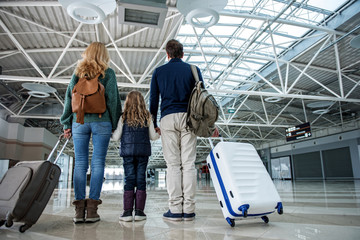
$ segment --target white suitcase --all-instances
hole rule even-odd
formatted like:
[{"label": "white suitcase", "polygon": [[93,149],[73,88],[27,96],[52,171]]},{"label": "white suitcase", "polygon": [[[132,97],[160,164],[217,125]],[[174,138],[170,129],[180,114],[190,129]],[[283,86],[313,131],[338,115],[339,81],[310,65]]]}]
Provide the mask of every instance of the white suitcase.
[{"label": "white suitcase", "polygon": [[276,211],[280,214],[284,213],[280,197],[256,150],[252,145],[247,143],[227,142],[219,142],[211,152],[207,158],[207,163],[213,183],[224,217],[232,228],[235,226],[235,220],[242,219],[248,217],[261,217],[264,222],[268,223],[269,219],[266,215],[270,214]]}]

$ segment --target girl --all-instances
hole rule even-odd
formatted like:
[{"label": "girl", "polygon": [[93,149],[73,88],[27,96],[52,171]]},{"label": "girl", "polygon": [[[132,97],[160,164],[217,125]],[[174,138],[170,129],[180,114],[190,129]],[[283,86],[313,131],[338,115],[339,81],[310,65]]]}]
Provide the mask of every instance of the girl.
[{"label": "girl", "polygon": [[[104,174],[105,159],[112,130],[116,128],[121,112],[121,106],[115,73],[109,66],[109,54],[104,44],[99,42],[92,42],[86,49],[82,55],[83,59],[77,66],[76,70],[68,86],[65,97],[64,109],[60,121],[64,128],[65,137],[69,137],[72,133],[73,139],[75,156],[74,179],[74,185],[75,199],[72,204],[75,205],[75,216],[72,220],[76,223],[85,222],[95,222],[101,220],[97,212],[98,205],[102,203],[100,196]],[[71,103],[72,97],[72,91],[79,78],[92,79],[100,73],[99,80],[105,88],[106,110],[102,115],[86,113],[84,117],[84,124],[76,123],[76,113],[72,113],[72,107]],[[89,165],[89,144],[91,135],[92,137],[93,150],[91,162],[91,173],[89,198],[86,200],[86,175]]]},{"label": "girl", "polygon": [[[151,155],[151,150],[150,139],[153,140],[159,139],[160,135],[156,133],[150,113],[146,108],[144,99],[140,92],[136,91],[131,91],[126,98],[123,115],[120,118],[117,128],[112,136],[113,140],[119,140],[121,137],[120,152],[120,156],[123,157],[123,164],[125,175],[125,181],[123,199],[124,213],[118,218],[122,221],[133,221],[133,212],[134,200],[135,202],[135,215],[134,220],[145,220],[146,216],[144,212],[146,197],[146,170],[149,156]],[[136,193],[134,191],[136,186]]]}]

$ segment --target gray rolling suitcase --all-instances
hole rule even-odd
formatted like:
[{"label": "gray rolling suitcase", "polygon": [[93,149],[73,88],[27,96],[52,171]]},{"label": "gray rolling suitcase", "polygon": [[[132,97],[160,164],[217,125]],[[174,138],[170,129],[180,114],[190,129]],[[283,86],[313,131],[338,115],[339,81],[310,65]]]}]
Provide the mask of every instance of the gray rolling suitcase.
[{"label": "gray rolling suitcase", "polygon": [[58,183],[61,172],[60,167],[55,164],[69,140],[67,138],[64,144],[53,164],[51,161],[53,155],[62,139],[63,135],[62,134],[46,161],[23,161],[18,163],[13,167],[9,169],[0,181],[0,226],[5,225],[7,227],[11,227],[14,222],[21,222],[25,224],[20,226],[19,231],[23,233],[24,232],[37,222],[48,202],[54,190]]}]

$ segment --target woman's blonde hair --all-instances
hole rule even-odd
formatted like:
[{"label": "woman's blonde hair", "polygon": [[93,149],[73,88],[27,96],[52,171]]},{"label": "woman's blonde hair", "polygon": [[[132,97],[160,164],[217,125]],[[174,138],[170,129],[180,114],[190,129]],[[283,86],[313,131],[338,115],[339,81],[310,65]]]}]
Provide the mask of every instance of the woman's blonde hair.
[{"label": "woman's blonde hair", "polygon": [[150,122],[152,119],[150,112],[146,109],[146,106],[144,98],[140,92],[138,91],[133,90],[127,95],[124,106],[124,110],[122,118],[123,124],[126,119],[126,122],[129,126],[134,127],[142,127],[149,126]]},{"label": "woman's blonde hair", "polygon": [[108,51],[104,44],[100,42],[92,42],[86,49],[82,54],[82,56],[83,60],[78,63],[75,73],[79,78],[84,78],[93,79],[96,75],[100,73],[104,78],[105,74],[105,70],[109,67],[109,63],[110,59]]}]

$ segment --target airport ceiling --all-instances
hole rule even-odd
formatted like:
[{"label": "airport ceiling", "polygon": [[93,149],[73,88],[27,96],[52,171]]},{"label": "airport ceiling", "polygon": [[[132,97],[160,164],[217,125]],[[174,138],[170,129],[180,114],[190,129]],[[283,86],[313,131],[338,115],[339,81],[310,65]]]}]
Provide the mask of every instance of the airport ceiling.
[{"label": "airport ceiling", "polygon": [[[108,47],[111,57],[111,67],[116,71],[119,90],[123,102],[129,90],[137,89],[148,99],[151,76],[154,69],[166,62],[164,46],[169,39],[176,38],[184,44],[184,61],[200,67],[208,89],[216,98],[221,108],[220,116],[217,125],[223,138],[227,141],[247,141],[258,147],[285,139],[285,128],[309,122],[313,131],[339,127],[358,122],[360,114],[360,54],[359,41],[360,25],[360,1],[327,0],[326,5],[318,6],[323,1],[303,0],[229,0],[226,7],[220,11],[219,23],[208,28],[194,27],[185,21],[183,15],[177,10],[177,0],[166,0],[168,9],[162,27],[151,27],[139,24],[133,25],[119,22],[119,7],[100,24],[83,24],[70,17],[58,1],[0,1],[0,64],[2,71],[0,78],[0,116],[10,122],[18,122],[28,127],[44,127],[57,136],[63,131],[58,120],[62,112],[65,91],[77,63],[88,44],[94,41],[101,41]],[[150,167],[165,167],[160,140],[153,143],[153,154],[150,160]],[[111,142],[107,158],[108,166],[122,164],[118,154],[118,143]],[[210,149],[207,139],[198,139],[197,161],[203,161]],[[72,155],[73,149],[69,145],[67,152]]]}]

